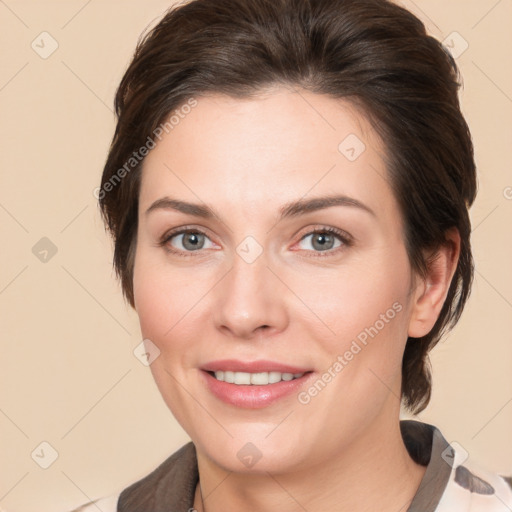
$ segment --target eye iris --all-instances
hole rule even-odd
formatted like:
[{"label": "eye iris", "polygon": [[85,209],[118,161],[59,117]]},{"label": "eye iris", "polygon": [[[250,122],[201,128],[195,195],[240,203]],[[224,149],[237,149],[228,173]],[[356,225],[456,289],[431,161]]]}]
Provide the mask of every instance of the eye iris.
[{"label": "eye iris", "polygon": [[[314,235],[313,236],[313,246],[317,249],[322,250],[326,250],[331,249],[334,242],[334,238],[332,235],[324,233],[318,233]],[[318,241],[320,245],[316,247],[316,245],[317,240]]]},{"label": "eye iris", "polygon": [[[202,248],[204,244],[204,236],[198,233],[189,232],[191,233],[184,233],[183,236],[183,242],[182,240],[183,246],[187,249],[196,250]],[[187,244],[191,244],[188,247]]]}]

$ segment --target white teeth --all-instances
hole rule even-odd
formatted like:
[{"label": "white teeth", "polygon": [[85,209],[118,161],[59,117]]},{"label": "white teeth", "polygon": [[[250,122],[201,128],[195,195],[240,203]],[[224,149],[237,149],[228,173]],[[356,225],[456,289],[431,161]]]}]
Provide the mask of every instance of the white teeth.
[{"label": "white teeth", "polygon": [[266,372],[262,372],[260,373],[256,373],[250,374],[250,380],[251,384],[256,385],[264,385],[268,384],[269,378],[268,373]]},{"label": "white teeth", "polygon": [[235,372],[234,383],[240,385],[247,385],[251,384],[251,374],[243,372]]},{"label": "white teeth", "polygon": [[276,383],[281,381],[281,373],[279,372],[269,372],[268,375],[268,383],[273,384],[271,383]]},{"label": "white teeth", "polygon": [[239,385],[265,385],[277,383],[281,381],[290,381],[294,379],[302,377],[305,373],[296,373],[298,374],[275,372],[276,371],[266,372],[250,373],[246,372],[216,371],[214,376],[217,380],[229,383],[233,383]]}]

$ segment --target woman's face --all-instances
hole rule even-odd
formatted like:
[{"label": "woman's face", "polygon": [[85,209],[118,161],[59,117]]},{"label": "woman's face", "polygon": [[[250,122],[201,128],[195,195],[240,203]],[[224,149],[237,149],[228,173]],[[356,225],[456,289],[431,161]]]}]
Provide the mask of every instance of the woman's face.
[{"label": "woman's face", "polygon": [[367,120],[346,102],[307,92],[278,89],[256,100],[239,100],[220,95],[198,98],[197,105],[165,134],[145,159],[140,193],[138,234],[134,274],[135,305],[149,353],[157,355],[150,367],[164,400],[201,452],[229,471],[287,471],[331,459],[391,416],[397,422],[400,404],[401,362],[413,309],[412,276],[404,244],[402,219],[388,181],[383,158],[383,147]]}]

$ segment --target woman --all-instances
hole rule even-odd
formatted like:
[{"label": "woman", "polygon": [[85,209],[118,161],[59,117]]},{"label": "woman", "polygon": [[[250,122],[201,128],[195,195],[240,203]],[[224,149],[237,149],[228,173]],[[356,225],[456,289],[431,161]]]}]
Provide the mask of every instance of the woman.
[{"label": "woman", "polygon": [[512,508],[510,480],[476,466],[459,446],[450,446],[436,427],[418,421],[399,421],[400,405],[417,414],[427,406],[432,391],[427,354],[460,316],[470,292],[473,271],[468,210],[476,195],[476,177],[471,138],[458,103],[458,71],[452,58],[411,13],[384,0],[195,0],[171,10],[140,43],[116,94],[117,125],[98,193],[102,214],[115,243],[114,263],[126,297],[139,316],[147,361],[165,402],[192,440],[146,477],[111,497],[86,505],[80,510],[155,511],[169,510],[328,511],[500,511]]}]

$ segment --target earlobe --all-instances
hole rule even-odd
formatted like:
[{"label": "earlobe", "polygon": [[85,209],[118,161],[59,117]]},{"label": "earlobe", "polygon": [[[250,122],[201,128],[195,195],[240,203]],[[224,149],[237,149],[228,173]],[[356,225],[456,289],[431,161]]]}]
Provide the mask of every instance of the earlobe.
[{"label": "earlobe", "polygon": [[419,282],[414,294],[414,298],[408,332],[408,336],[418,338],[427,335],[435,324],[445,302],[458,261],[460,252],[460,234],[455,227],[446,232],[446,242],[433,253],[428,256],[428,271],[426,277]]}]

